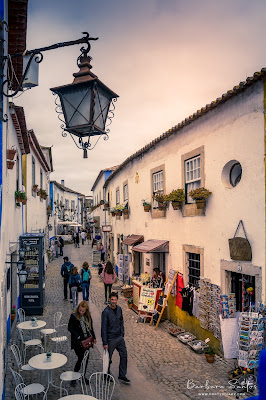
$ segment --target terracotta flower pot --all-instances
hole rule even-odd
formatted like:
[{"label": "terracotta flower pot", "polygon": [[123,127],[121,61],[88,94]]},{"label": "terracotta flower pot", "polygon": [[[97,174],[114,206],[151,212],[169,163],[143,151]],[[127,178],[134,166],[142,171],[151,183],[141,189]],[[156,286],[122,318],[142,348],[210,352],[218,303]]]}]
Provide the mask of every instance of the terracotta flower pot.
[{"label": "terracotta flower pot", "polygon": [[32,190],[34,191],[32,192],[37,192],[37,189],[38,185],[33,185]]},{"label": "terracotta flower pot", "polygon": [[13,169],[15,162],[13,161],[7,160],[7,169]]},{"label": "terracotta flower pot", "polygon": [[16,150],[14,149],[7,149],[7,159],[12,160],[14,159],[16,152]]},{"label": "terracotta flower pot", "polygon": [[117,216],[122,216],[122,211],[116,211],[115,214]]},{"label": "terracotta flower pot", "polygon": [[204,199],[200,200],[196,200],[197,209],[204,209],[204,208],[206,204],[206,200]]},{"label": "terracotta flower pot", "polygon": [[21,197],[17,197],[16,200],[17,203],[22,203],[22,201],[23,201]]},{"label": "terracotta flower pot", "polygon": [[27,199],[23,199],[22,202],[23,205],[26,205],[27,201]]},{"label": "terracotta flower pot", "polygon": [[128,308],[131,309],[133,305],[132,302],[130,305],[128,302]]},{"label": "terracotta flower pot", "polygon": [[180,210],[182,207],[182,202],[176,201],[172,201],[172,206],[174,210]]},{"label": "terracotta flower pot", "polygon": [[37,191],[37,196],[40,196],[40,191]]},{"label": "terracotta flower pot", "polygon": [[144,210],[145,212],[149,212],[151,208],[151,205],[144,205]]},{"label": "terracotta flower pot", "polygon": [[214,361],[215,355],[205,354],[206,359],[208,363],[214,363]]},{"label": "terracotta flower pot", "polygon": [[166,208],[166,204],[164,203],[160,203],[159,201],[158,206],[158,207],[160,210],[164,210]]},{"label": "terracotta flower pot", "polygon": [[15,320],[16,314],[15,313],[11,313],[11,321],[13,322]]}]

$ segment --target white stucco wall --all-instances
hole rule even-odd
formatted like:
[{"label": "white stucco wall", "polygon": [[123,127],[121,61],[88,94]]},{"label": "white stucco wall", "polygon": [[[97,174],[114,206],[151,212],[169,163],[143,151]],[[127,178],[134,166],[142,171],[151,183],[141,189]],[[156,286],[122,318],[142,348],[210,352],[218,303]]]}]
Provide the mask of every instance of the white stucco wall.
[{"label": "white stucco wall", "polygon": [[[174,268],[184,272],[184,257],[182,246],[186,244],[204,248],[204,277],[210,278],[213,283],[221,285],[220,261],[224,259],[230,260],[228,241],[233,236],[239,220],[243,220],[253,253],[252,264],[262,267],[263,272],[262,281],[265,282],[265,212],[264,133],[263,94],[263,86],[261,80],[242,93],[237,95],[184,128],[176,134],[162,141],[145,154],[131,162],[110,181],[106,190],[111,192],[111,207],[115,206],[115,192],[118,185],[122,194],[124,180],[128,179],[130,218],[126,221],[122,216],[120,220],[110,217],[113,226],[114,240],[114,252],[116,256],[116,241],[117,234],[144,234],[144,240],[153,239],[164,239],[169,240],[169,253],[166,261],[167,269]],[[151,181],[150,170],[164,164],[165,168],[165,184],[167,193],[182,186],[182,176],[181,159],[182,155],[191,151],[204,145],[204,153],[205,187],[214,193],[208,200],[205,216],[183,217],[181,211],[174,211],[171,204],[166,212],[166,218],[153,219],[151,213],[143,212],[142,199],[151,200]],[[223,167],[231,160],[238,160],[242,167],[242,178],[239,184],[234,188],[226,188],[222,182],[221,177]],[[139,180],[136,184],[136,174],[140,175]],[[263,283],[263,298],[265,298],[265,288]]]}]

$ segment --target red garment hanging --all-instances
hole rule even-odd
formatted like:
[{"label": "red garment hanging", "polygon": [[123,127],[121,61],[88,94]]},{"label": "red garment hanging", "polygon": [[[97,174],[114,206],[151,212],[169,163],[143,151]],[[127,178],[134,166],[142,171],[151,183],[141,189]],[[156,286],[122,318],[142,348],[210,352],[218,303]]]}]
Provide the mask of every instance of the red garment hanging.
[{"label": "red garment hanging", "polygon": [[176,306],[177,306],[182,309],[182,300],[183,300],[180,292],[181,292],[184,287],[183,276],[180,274],[178,274],[176,281],[177,288],[176,303],[175,301]]}]

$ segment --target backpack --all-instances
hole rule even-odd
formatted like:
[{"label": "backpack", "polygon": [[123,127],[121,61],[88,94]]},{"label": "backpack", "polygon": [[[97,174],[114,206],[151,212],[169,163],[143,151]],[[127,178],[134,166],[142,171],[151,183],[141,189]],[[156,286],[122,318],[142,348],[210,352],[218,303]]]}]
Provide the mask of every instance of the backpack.
[{"label": "backpack", "polygon": [[90,273],[89,268],[87,271],[83,269],[81,270],[83,271],[82,280],[84,282],[89,282],[90,278]]},{"label": "backpack", "polygon": [[68,278],[70,276],[72,267],[75,266],[71,263],[70,263],[66,265],[65,264],[63,271],[63,277]]}]

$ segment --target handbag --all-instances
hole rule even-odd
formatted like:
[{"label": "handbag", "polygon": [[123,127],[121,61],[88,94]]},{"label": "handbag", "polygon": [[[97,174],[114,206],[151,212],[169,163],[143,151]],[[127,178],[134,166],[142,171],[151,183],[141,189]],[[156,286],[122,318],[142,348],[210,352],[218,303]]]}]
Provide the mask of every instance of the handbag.
[{"label": "handbag", "polygon": [[77,287],[77,292],[82,292],[82,286],[80,285],[78,286]]},{"label": "handbag", "polygon": [[88,349],[93,347],[94,341],[94,340],[93,336],[89,336],[89,337],[82,341],[81,340],[81,345],[84,350],[88,350]]}]

